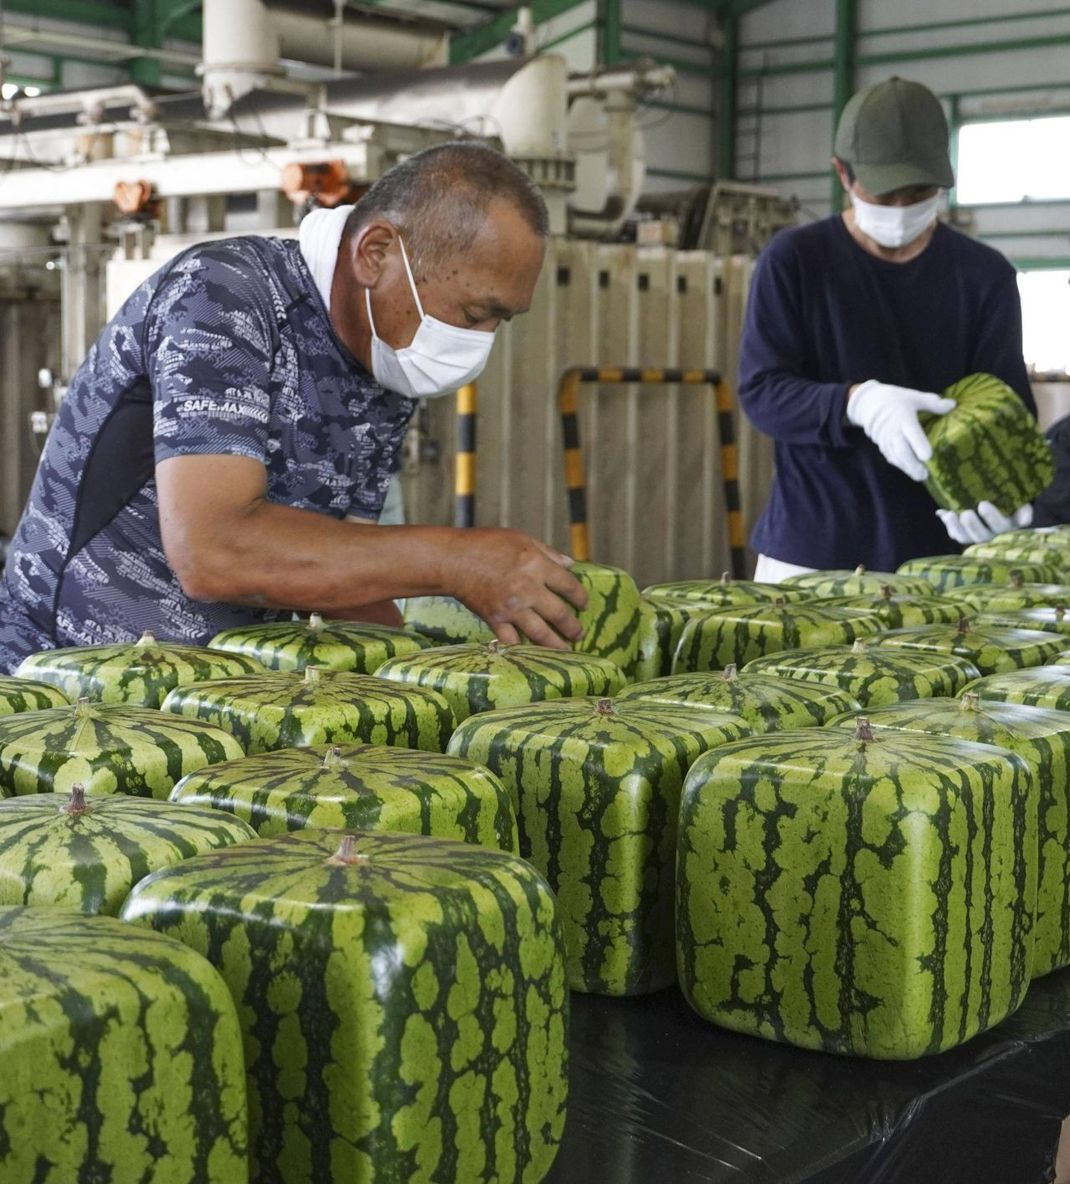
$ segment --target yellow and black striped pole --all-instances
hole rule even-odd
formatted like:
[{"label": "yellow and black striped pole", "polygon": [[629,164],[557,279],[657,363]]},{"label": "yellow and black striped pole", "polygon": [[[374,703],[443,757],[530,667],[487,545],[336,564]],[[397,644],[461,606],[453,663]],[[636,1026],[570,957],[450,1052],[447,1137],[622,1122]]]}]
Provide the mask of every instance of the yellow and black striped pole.
[{"label": "yellow and black striped pole", "polygon": [[731,392],[718,371],[698,369],[615,367],[584,367],[566,370],[559,385],[558,400],[563,432],[566,482],[568,497],[571,554],[577,560],[590,558],[589,531],[587,514],[585,466],[578,421],[579,392],[581,384],[616,383],[711,385],[714,389],[722,464],[722,473],[732,571],[735,578],[744,578],[746,565],[745,542],[739,486],[739,466]]},{"label": "yellow and black striped pole", "polygon": [[457,436],[455,467],[455,526],[466,528],[475,527],[477,387],[475,383],[470,383],[459,389],[456,398]]}]

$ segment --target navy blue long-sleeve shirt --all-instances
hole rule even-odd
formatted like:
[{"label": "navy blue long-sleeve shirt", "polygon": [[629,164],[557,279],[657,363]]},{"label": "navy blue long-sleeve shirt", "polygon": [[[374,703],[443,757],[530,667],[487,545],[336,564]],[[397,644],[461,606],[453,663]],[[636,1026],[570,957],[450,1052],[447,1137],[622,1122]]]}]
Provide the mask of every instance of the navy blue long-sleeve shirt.
[{"label": "navy blue long-sleeve shirt", "polygon": [[909,263],[889,263],[868,253],[854,240],[840,216],[778,233],[758,260],[749,297],[741,349],[739,399],[751,423],[774,439],[776,473],[769,502],[751,537],[753,548],[775,559],[815,568],[848,568],[861,563],[874,570],[893,570],[912,557],[957,551],[935,513],[935,504],[926,489],[886,461],[874,444],[844,418],[848,389],[866,379],[937,393],[969,374],[986,371],[1006,381],[1036,414],[1022,353],[1021,312],[1015,270],[999,252],[942,224],[937,226],[929,246]]}]

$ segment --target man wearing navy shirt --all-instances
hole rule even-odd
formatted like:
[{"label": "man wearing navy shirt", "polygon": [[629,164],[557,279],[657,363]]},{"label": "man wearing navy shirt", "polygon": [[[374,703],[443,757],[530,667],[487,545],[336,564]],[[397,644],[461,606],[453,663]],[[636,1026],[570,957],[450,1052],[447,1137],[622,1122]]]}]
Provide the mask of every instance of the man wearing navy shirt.
[{"label": "man wearing navy shirt", "polygon": [[132,640],[148,628],[162,638],[204,643],[221,629],[301,610],[391,618],[393,597],[437,593],[455,595],[491,624],[501,641],[530,640],[562,648],[581,631],[569,605],[582,606],[585,596],[563,555],[518,531],[375,526],[416,399],[453,392],[481,372],[500,322],[527,311],[543,261],[549,225],[539,191],[510,160],[479,144],[456,143],[429,149],[393,169],[353,208],[313,214],[299,241],[246,237],[199,245],[184,252],[139,287],[107,326],[74,377],[45,447],[26,510],[9,549],[0,594],[0,671],[12,671],[28,653],[44,648]]},{"label": "man wearing navy shirt", "polygon": [[909,558],[945,552],[1031,521],[1030,506],[1007,518],[988,502],[960,514],[938,509],[923,485],[930,451],[918,413],[946,414],[954,404],[937,393],[970,373],[989,372],[1009,384],[1036,414],[1022,353],[1020,304],[1014,268],[1000,253],[936,221],[940,192],[954,185],[945,115],[937,98],[920,84],[894,78],[856,93],[845,108],[837,131],[834,163],[852,205],[841,214],[779,233],[760,256],[752,283],[742,342],[739,395],[744,411],[757,427],[775,439],[775,476],[770,500],[751,538],[759,557],[756,578],[777,581],[802,570],[855,567],[892,571]]}]

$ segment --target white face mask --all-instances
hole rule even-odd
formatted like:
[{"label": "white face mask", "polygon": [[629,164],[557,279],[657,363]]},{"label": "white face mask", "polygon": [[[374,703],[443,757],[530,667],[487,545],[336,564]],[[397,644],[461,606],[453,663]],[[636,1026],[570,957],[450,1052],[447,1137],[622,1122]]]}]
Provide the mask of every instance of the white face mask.
[{"label": "white face mask", "polygon": [[399,349],[390,346],[377,335],[371,306],[370,289],[365,290],[367,311],[372,334],[372,372],[377,381],[386,388],[409,398],[431,398],[452,393],[478,377],[485,367],[495,339],[495,333],[457,327],[439,320],[425,313],[419,297],[405,247],[399,235],[399,242],[411,291],[422,320],[409,346]]},{"label": "white face mask", "polygon": [[897,248],[911,243],[927,230],[936,218],[940,199],[939,193],[928,199],[906,206],[889,206],[866,202],[851,191],[851,198],[855,213],[856,224],[861,231],[882,246],[889,248]]}]

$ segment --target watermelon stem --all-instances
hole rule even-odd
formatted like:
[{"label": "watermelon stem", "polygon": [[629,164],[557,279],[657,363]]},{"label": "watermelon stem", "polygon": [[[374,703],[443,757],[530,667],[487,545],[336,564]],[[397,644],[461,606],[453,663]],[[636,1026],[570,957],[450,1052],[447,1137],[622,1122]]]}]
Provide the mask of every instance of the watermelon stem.
[{"label": "watermelon stem", "polygon": [[892,586],[888,584],[881,585],[881,597],[885,600],[890,600],[893,598],[894,594]]},{"label": "watermelon stem", "polygon": [[963,616],[959,621],[957,629],[959,636],[963,636],[969,632],[971,627],[971,618]]},{"label": "watermelon stem", "polygon": [[729,585],[732,581],[730,573],[727,571],[723,571],[721,577],[720,581],[722,585]]},{"label": "watermelon stem", "polygon": [[737,664],[731,663],[726,665],[722,674],[722,680],[730,682],[737,680],[738,676],[738,669]]},{"label": "watermelon stem", "polygon": [[336,745],[331,747],[325,755],[322,767],[326,769],[331,769],[343,767],[346,763],[342,755],[340,747]]},{"label": "watermelon stem", "polygon": [[857,654],[863,654],[867,652],[867,648],[864,640],[860,638],[855,640],[852,646],[852,653]]},{"label": "watermelon stem", "polygon": [[613,714],[613,704],[611,699],[607,698],[601,698],[596,701],[595,708],[596,715],[603,717]]},{"label": "watermelon stem", "polygon": [[861,577],[865,574],[866,570],[865,566],[860,564],[855,569],[853,574],[857,577]]},{"label": "watermelon stem", "polygon": [[368,857],[357,851],[357,839],[355,835],[347,834],[344,835],[337,851],[325,861],[328,866],[341,867],[352,866],[368,862]]},{"label": "watermelon stem", "polygon": [[319,686],[321,678],[321,671],[318,666],[310,665],[305,668],[304,678],[304,682],[306,686],[315,688]]},{"label": "watermelon stem", "polygon": [[1011,572],[1010,579],[1011,588],[1020,589],[1024,586],[1025,581],[1021,570],[1016,569]]},{"label": "watermelon stem", "polygon": [[502,647],[500,641],[496,638],[486,643],[486,653],[489,655],[496,655],[500,653]]},{"label": "watermelon stem", "polygon": [[63,812],[72,815],[81,815],[90,811],[86,798],[85,787],[83,783],[76,783],[71,790],[69,800],[63,807]]},{"label": "watermelon stem", "polygon": [[865,743],[874,741],[875,737],[868,718],[864,716],[857,717],[855,739],[860,742]]},{"label": "watermelon stem", "polygon": [[324,619],[321,614],[313,612],[310,615],[307,628],[313,633],[317,633],[323,630],[324,626]]},{"label": "watermelon stem", "polygon": [[963,711],[977,711],[980,709],[981,697],[975,692],[964,692],[961,697],[961,707]]},{"label": "watermelon stem", "polygon": [[136,645],[139,648],[149,648],[155,646],[156,642],[155,634],[150,630],[144,630]]}]

